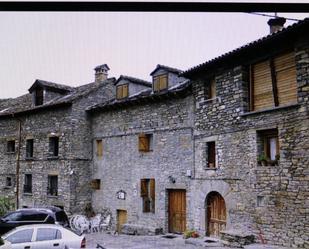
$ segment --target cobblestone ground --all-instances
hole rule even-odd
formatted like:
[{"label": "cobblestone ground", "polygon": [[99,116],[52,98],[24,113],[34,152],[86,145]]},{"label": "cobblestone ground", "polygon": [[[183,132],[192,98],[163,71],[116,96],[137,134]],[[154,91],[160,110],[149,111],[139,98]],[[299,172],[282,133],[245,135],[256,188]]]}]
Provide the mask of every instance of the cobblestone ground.
[{"label": "cobblestone ground", "polygon": [[[172,239],[164,238],[163,239],[162,235],[158,236],[139,236],[121,235],[117,235],[102,233],[94,233],[86,235],[87,247],[95,248],[97,244],[101,245],[106,249],[125,249],[123,248],[130,249],[194,249],[205,248],[204,246],[200,246],[189,244],[185,244],[185,240],[179,235]],[[228,249],[228,247],[212,247],[210,248],[217,249]]]}]

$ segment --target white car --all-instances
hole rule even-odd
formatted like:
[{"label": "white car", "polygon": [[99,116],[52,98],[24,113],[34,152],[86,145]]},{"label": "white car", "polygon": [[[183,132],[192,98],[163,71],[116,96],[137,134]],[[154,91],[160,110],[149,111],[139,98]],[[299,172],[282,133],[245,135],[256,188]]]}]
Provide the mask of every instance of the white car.
[{"label": "white car", "polygon": [[2,238],[12,243],[12,249],[59,249],[72,248],[77,249],[82,248],[86,248],[86,241],[85,236],[82,235],[80,236],[69,230],[59,225],[51,224],[37,224],[31,225],[20,226],[3,235]]}]

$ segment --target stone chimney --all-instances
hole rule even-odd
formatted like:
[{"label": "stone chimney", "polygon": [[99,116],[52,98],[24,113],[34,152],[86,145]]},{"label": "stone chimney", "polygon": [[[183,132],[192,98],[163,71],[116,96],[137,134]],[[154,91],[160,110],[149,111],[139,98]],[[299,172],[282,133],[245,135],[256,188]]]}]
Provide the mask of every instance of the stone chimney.
[{"label": "stone chimney", "polygon": [[286,21],[286,19],[282,17],[277,17],[272,19],[271,18],[268,22],[269,27],[270,25],[270,34],[272,34],[281,30],[282,30]]},{"label": "stone chimney", "polygon": [[95,72],[95,83],[99,83],[102,82],[106,80],[108,76],[108,72],[110,69],[107,64],[104,64],[100,65],[94,68]]}]

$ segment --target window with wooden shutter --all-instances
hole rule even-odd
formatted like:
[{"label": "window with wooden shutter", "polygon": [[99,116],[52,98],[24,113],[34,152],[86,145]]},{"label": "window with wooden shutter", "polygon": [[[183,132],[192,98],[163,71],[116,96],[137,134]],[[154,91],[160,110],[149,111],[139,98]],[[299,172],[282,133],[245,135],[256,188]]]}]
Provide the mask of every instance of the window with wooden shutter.
[{"label": "window with wooden shutter", "polygon": [[128,84],[123,84],[125,85],[121,85],[117,86],[116,91],[116,98],[118,99],[122,99],[128,97],[129,93]]},{"label": "window with wooden shutter", "polygon": [[102,140],[96,140],[96,154],[98,158],[101,158],[103,155],[103,145]]},{"label": "window with wooden shutter", "polygon": [[294,54],[293,52],[289,52],[264,61],[253,65],[251,65],[250,97],[250,106],[252,111],[256,111],[274,107],[282,105],[287,105],[297,103],[297,89],[296,70]]},{"label": "window with wooden shutter", "polygon": [[285,105],[297,103],[297,90],[296,75],[296,71],[294,53],[288,53],[283,55],[279,56],[274,59],[274,63],[276,75],[278,98],[279,105]]},{"label": "window with wooden shutter", "polygon": [[154,213],[155,211],[155,179],[141,179],[141,193],[143,209],[143,212],[150,212]]},{"label": "window with wooden shutter", "polygon": [[140,135],[139,133],[138,141],[138,145],[139,151],[143,152],[147,152],[152,151],[153,143],[153,135],[151,134],[147,134],[141,133]]},{"label": "window with wooden shutter", "polygon": [[164,75],[159,75],[154,77],[153,84],[153,91],[156,92],[162,91],[167,89],[168,87],[168,75],[166,74],[162,74]]}]

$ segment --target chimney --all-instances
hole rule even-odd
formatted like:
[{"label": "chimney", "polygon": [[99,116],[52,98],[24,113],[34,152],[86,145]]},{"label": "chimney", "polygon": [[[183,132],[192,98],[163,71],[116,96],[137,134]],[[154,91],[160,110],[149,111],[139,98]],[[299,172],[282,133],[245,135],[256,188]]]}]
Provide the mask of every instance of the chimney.
[{"label": "chimney", "polygon": [[277,17],[272,19],[271,18],[268,22],[269,27],[270,25],[270,34],[272,34],[281,30],[282,30],[286,21],[286,19],[282,17]]},{"label": "chimney", "polygon": [[95,72],[95,83],[99,83],[102,82],[106,80],[108,76],[108,72],[110,69],[107,64],[104,64],[100,65],[94,68]]}]

